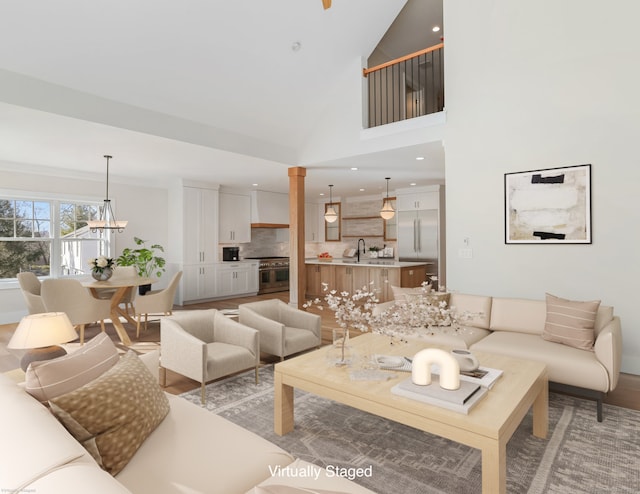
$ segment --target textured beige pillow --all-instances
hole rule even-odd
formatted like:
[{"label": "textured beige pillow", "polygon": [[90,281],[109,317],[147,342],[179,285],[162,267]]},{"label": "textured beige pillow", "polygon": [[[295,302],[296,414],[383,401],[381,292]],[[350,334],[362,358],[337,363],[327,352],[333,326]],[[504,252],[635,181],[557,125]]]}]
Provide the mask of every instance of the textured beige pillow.
[{"label": "textured beige pillow", "polygon": [[56,397],[67,393],[84,385],[95,379],[116,364],[119,358],[117,349],[106,333],[100,333],[74,352],[58,358],[46,361],[34,362],[27,368],[25,379],[25,390],[41,402],[45,402]]},{"label": "textured beige pillow", "polygon": [[117,364],[95,380],[69,393],[50,400],[51,410],[69,431],[89,452],[103,469],[114,475],[121,471],[147,437],[162,421],[169,411],[169,402],[157,381],[145,365],[132,350],[121,358]]},{"label": "textured beige pillow", "polygon": [[595,336],[594,327],[600,301],[572,301],[546,294],[546,321],[542,335],[543,339],[586,350],[592,350]]}]

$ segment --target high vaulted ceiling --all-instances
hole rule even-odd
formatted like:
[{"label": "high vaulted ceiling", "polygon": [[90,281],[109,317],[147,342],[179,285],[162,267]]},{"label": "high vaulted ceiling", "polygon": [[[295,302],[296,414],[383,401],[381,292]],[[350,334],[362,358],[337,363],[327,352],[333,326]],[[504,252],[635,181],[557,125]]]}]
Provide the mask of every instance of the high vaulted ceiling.
[{"label": "high vaulted ceiling", "polygon": [[[0,160],[35,172],[50,167],[88,175],[104,173],[103,154],[112,154],[111,174],[124,179],[144,176],[163,184],[178,177],[216,182],[235,187],[249,187],[256,182],[262,190],[287,191],[286,168],[300,163],[300,150],[314,131],[317,118],[329,103],[344,72],[352,68],[354,60],[370,56],[407,0],[333,0],[331,9],[323,10],[321,0],[191,0],[185,3],[172,0],[115,0],[100,4],[78,0],[34,0],[27,2],[1,2],[0,7]],[[413,148],[342,159],[330,164],[308,164],[314,170],[351,166],[383,172],[391,161],[410,158],[406,179],[413,174],[418,182],[443,176],[442,149],[434,144]],[[432,44],[431,24],[442,22],[442,0],[411,0],[403,15],[415,23],[417,12],[426,18],[403,33],[416,47],[397,42],[401,34],[382,42],[375,55],[393,58]],[[374,194],[385,185],[363,173],[344,176],[342,195],[363,188]],[[325,190],[330,174],[318,173],[307,180],[308,194]],[[426,171],[414,163],[416,154],[428,155],[434,167]]]}]

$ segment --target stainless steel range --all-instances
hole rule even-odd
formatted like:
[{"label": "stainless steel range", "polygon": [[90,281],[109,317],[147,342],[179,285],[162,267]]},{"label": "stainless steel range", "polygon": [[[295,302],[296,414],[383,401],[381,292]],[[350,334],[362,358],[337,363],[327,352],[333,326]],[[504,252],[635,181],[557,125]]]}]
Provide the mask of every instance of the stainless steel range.
[{"label": "stainless steel range", "polygon": [[259,259],[259,289],[258,294],[271,293],[285,291],[289,290],[289,257],[275,257],[247,257],[246,259]]}]

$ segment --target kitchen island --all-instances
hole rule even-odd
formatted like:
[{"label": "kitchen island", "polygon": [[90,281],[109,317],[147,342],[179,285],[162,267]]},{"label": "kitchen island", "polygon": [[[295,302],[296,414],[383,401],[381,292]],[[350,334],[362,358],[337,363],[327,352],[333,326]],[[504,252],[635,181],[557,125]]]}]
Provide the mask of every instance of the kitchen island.
[{"label": "kitchen island", "polygon": [[428,281],[429,262],[401,262],[393,259],[379,258],[362,258],[359,262],[354,258],[333,258],[329,260],[321,260],[317,258],[309,258],[305,260],[306,266],[306,298],[323,297],[326,293],[322,290],[325,283],[330,290],[345,291],[351,293],[360,288],[366,287],[370,290],[375,290],[380,303],[394,299],[390,286],[413,287],[420,286],[422,282]]}]

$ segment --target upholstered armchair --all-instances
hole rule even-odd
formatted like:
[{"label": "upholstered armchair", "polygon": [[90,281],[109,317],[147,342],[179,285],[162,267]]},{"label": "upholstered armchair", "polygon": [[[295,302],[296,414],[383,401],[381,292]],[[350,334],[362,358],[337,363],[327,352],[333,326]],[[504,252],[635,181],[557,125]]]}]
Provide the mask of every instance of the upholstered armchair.
[{"label": "upholstered armchair", "polygon": [[201,398],[203,405],[206,400],[206,383],[217,378],[248,369],[254,368],[256,383],[258,382],[258,371],[260,360],[258,331],[243,325],[214,309],[204,310],[181,311],[161,320],[160,356],[161,374],[161,385],[166,386],[166,368],[201,383]]},{"label": "upholstered armchair", "polygon": [[150,314],[157,313],[165,315],[171,315],[173,307],[175,293],[182,275],[182,271],[178,271],[174,275],[166,288],[147,292],[144,296],[136,296],[134,303],[134,308],[136,319],[136,337],[139,338],[141,321],[144,315],[144,329],[147,330],[148,316]]},{"label": "upholstered armchair", "polygon": [[41,282],[33,272],[22,272],[17,274],[17,278],[28,309],[29,314],[45,313],[46,311],[41,295]]},{"label": "upholstered armchair", "polygon": [[270,299],[261,301],[242,304],[239,305],[239,322],[260,331],[260,350],[265,353],[278,356],[283,360],[287,356],[312,348],[321,346],[321,317],[295,308],[278,299]]}]

